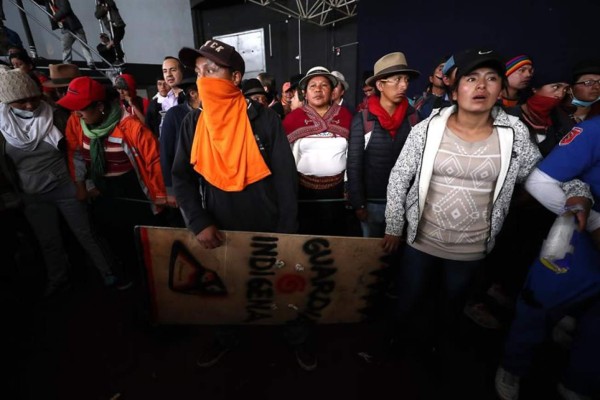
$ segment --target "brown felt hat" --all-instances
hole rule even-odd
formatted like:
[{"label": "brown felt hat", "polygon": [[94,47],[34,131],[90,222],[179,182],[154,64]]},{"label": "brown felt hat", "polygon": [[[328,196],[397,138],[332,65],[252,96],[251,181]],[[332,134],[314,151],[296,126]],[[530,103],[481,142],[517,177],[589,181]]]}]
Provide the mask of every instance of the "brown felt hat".
[{"label": "brown felt hat", "polygon": [[392,75],[401,73],[409,75],[411,78],[415,78],[419,76],[420,72],[408,67],[405,55],[401,52],[393,52],[382,57],[374,64],[374,75],[366,79],[365,83],[370,86],[374,86],[376,81]]},{"label": "brown felt hat", "polygon": [[73,64],[49,64],[49,71],[50,79],[42,84],[45,87],[55,88],[60,87],[67,87],[72,80],[80,76],[81,76],[78,66]]}]

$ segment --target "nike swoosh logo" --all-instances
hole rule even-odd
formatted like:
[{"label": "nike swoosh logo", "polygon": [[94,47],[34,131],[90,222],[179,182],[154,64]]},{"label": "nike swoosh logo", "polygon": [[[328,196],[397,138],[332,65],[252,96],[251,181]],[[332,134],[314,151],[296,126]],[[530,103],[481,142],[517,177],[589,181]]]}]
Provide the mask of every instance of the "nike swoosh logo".
[{"label": "nike swoosh logo", "polygon": [[480,55],[484,55],[489,54],[494,50],[490,50],[488,51],[478,51],[479,56]]}]

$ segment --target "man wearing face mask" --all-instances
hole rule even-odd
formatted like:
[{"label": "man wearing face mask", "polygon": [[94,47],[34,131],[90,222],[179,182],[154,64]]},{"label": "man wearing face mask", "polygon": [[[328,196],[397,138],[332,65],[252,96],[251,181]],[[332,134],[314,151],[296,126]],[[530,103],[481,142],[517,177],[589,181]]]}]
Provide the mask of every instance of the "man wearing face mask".
[{"label": "man wearing face mask", "polygon": [[[63,216],[73,233],[93,262],[107,286],[119,285],[114,273],[116,267],[105,247],[100,245],[91,228],[85,203],[76,200],[76,189],[71,179],[64,156],[65,142],[63,134],[69,113],[61,109],[53,109],[49,104],[42,100],[39,89],[31,78],[19,70],[0,71],[0,149],[1,167],[8,170],[10,179],[18,189],[24,206],[24,213],[38,239],[47,270],[47,280],[44,295],[49,296],[67,288],[69,263],[63,244],[60,226],[59,213]],[[121,288],[127,287],[128,283],[122,282]]]},{"label": "man wearing face mask", "polygon": [[[183,121],[179,133],[179,142],[172,169],[172,181],[174,191],[188,229],[193,232],[202,247],[209,249],[214,249],[224,244],[225,236],[220,230],[294,233],[297,229],[297,191],[298,183],[294,159],[280,120],[276,113],[253,102],[247,101],[239,88],[245,69],[245,62],[234,47],[217,40],[209,40],[198,49],[184,48],[179,51],[179,59],[189,68],[195,70],[198,76],[197,83],[203,110],[192,110]],[[237,332],[229,327],[219,326],[215,332],[216,340],[200,357],[197,364],[201,367],[209,367],[215,364],[230,350],[238,344]],[[300,345],[303,340],[300,333],[296,344]]]},{"label": "man wearing face mask", "polygon": [[569,89],[568,79],[564,79],[561,75],[554,75],[542,72],[536,75],[531,85],[532,95],[523,104],[506,110],[509,115],[513,115],[519,117],[529,130],[531,139],[538,147],[544,158],[571,129],[571,125],[566,117],[559,112],[560,105],[567,93]]},{"label": "man wearing face mask", "polygon": [[596,116],[600,114],[600,60],[585,60],[578,63],[574,68],[570,92],[571,96],[571,102],[564,107],[564,111],[570,116],[573,125]]}]

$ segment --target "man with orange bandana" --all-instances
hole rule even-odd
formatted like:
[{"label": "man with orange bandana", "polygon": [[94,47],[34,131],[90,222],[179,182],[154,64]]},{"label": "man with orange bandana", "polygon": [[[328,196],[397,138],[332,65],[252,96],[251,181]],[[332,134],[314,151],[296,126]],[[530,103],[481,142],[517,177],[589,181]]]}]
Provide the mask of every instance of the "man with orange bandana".
[{"label": "man with orange bandana", "polygon": [[[224,244],[224,236],[220,229],[243,231],[294,233],[297,229],[297,200],[298,180],[294,159],[279,117],[276,113],[251,100],[246,100],[239,87],[245,70],[244,60],[234,47],[216,40],[209,40],[198,49],[184,48],[180,50],[179,57],[183,64],[197,72],[197,85],[202,104],[202,110],[194,110],[187,115],[181,125],[179,142],[172,169],[172,181],[174,191],[188,229],[192,231],[202,246],[211,250]],[[225,327],[219,327],[216,332],[216,342],[197,360],[200,367],[212,366],[237,343],[237,335]]]}]

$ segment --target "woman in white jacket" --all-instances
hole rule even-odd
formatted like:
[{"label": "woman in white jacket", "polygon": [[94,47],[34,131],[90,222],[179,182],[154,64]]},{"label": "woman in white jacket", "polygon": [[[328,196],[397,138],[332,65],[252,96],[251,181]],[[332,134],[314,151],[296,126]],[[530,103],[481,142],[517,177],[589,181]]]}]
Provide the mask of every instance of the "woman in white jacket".
[{"label": "woman in white jacket", "polygon": [[[398,283],[399,298],[396,318],[403,324],[404,340],[414,344],[414,339],[419,338],[429,347],[431,338],[422,332],[433,332],[429,325],[434,319],[427,300],[436,300],[446,323],[452,324],[462,308],[466,289],[485,256],[491,249],[507,213],[515,184],[525,179],[541,157],[537,147],[529,140],[527,128],[516,118],[507,115],[496,103],[505,82],[505,64],[494,50],[471,50],[455,55],[456,79],[451,92],[455,105],[432,113],[430,117],[413,128],[391,174],[387,192],[386,229],[383,246],[386,251],[395,251],[404,237],[407,243],[401,261]],[[438,300],[440,283],[443,287],[444,298]]]}]

